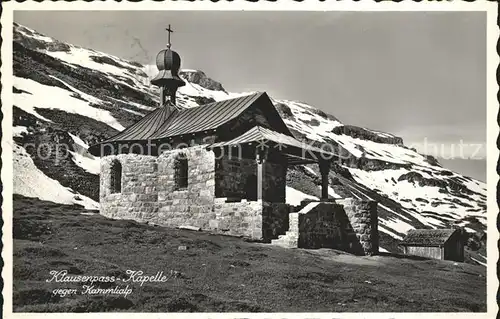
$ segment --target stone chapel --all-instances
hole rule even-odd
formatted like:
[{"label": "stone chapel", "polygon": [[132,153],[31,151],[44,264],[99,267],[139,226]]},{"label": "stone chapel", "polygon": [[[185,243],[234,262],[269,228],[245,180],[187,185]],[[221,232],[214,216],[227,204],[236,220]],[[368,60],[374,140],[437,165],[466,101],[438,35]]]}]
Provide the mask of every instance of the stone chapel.
[{"label": "stone chapel", "polygon": [[[176,104],[176,91],[186,83],[178,76],[181,63],[180,55],[171,49],[170,36],[167,47],[159,52],[156,59],[158,73],[150,82],[161,89],[159,107],[115,136],[91,147],[89,152],[101,158],[100,191],[100,213],[110,218],[131,219],[170,227],[193,226],[212,232],[246,237],[287,247],[314,248],[329,247],[366,255],[378,254],[377,203],[350,198],[332,200],[327,196],[331,161],[335,160],[336,155],[297,140],[286,126],[267,94],[263,92],[185,109]],[[318,164],[322,178],[322,196],[320,200],[304,202],[299,206],[286,205],[285,194],[287,169],[293,165]]]}]

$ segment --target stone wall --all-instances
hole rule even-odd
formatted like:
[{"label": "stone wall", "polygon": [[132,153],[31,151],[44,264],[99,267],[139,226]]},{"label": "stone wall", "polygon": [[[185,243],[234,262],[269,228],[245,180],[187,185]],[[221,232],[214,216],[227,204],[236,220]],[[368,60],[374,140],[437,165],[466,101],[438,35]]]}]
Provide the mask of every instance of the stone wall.
[{"label": "stone wall", "polygon": [[336,202],[342,205],[346,214],[359,242],[361,253],[368,255],[373,255],[378,254],[379,250],[378,221],[377,206],[377,202],[373,201],[368,201],[351,198],[346,198],[348,199],[336,200]]},{"label": "stone wall", "polygon": [[327,202],[310,202],[298,212],[289,214],[289,225],[287,231],[277,239],[273,239],[272,243],[280,246],[292,248],[331,248],[345,251],[360,255],[372,255],[378,253],[378,238],[376,202],[351,199],[346,199],[342,200],[337,200],[337,203]]},{"label": "stone wall", "polygon": [[[130,219],[173,227],[184,225],[189,225],[228,234],[248,237],[268,242],[286,233],[284,241],[295,247],[312,248],[329,247],[367,255],[377,254],[379,247],[377,213],[377,203],[372,201],[364,201],[353,199],[336,200],[338,203],[324,202],[311,202],[298,213],[291,213],[291,207],[284,203],[286,172],[286,166],[274,162],[266,161],[263,165],[263,200],[253,201],[242,200],[227,202],[225,198],[216,198],[216,163],[215,154],[203,146],[194,146],[188,148],[168,151],[157,157],[133,154],[126,154],[106,156],[101,159],[100,196],[102,215],[113,218]],[[246,189],[239,181],[243,180],[241,173],[250,175],[256,168],[256,160],[244,159],[222,159],[223,167],[220,177],[227,185],[226,190],[236,185],[234,189]],[[181,154],[188,160],[188,186],[184,189],[176,189],[174,162]],[[111,185],[111,166],[114,161],[119,161],[122,167],[121,193],[113,193]]]},{"label": "stone wall", "polygon": [[[253,193],[256,197],[257,191],[257,163],[255,159],[243,158],[239,158],[236,152],[231,156],[225,155],[216,159],[215,185],[215,195],[219,198],[237,198],[251,200],[257,200],[252,196],[248,196]],[[262,200],[266,202],[281,203],[285,203],[286,178],[287,166],[285,165],[269,161],[263,162],[263,189]]]},{"label": "stone wall", "polygon": [[233,235],[243,236],[255,239],[262,239],[263,235],[262,213],[263,205],[262,201],[248,201],[244,200],[237,202],[226,202],[226,198],[217,198],[215,201],[215,205],[214,209],[215,213],[214,219],[210,221],[210,228],[226,234]]},{"label": "stone wall", "polygon": [[[214,153],[203,146],[195,146],[187,148],[167,151],[157,157],[132,154],[104,156],[101,161],[100,197],[102,214],[112,218],[130,219],[173,227],[189,225],[233,235],[240,235],[257,239],[269,240],[287,229],[289,206],[284,203],[274,203],[242,200],[237,202],[226,202],[225,198],[215,199],[216,183],[220,183],[229,194],[241,194],[245,189],[245,175],[256,175],[256,160],[222,158],[219,177],[220,181],[216,179],[216,161]],[[186,158],[188,165],[188,186],[184,189],[176,189],[174,163],[181,156]],[[119,160],[122,167],[121,193],[111,193],[111,162]],[[273,190],[282,198],[281,190],[276,190],[277,181],[284,181],[285,173],[276,178],[270,177],[268,172],[267,193],[271,198]],[[281,168],[271,164],[266,164],[269,171],[273,170],[280,172]]]},{"label": "stone wall", "polygon": [[[156,157],[143,155],[129,154],[105,156],[101,160],[100,191],[100,195],[101,213],[105,216],[112,218],[118,218],[148,221],[156,217],[158,210],[157,181],[157,168]],[[121,193],[112,193],[111,180],[111,165],[113,161],[119,161],[122,167]]]},{"label": "stone wall", "polygon": [[268,202],[275,203],[285,203],[286,179],[287,170],[287,166],[282,164],[268,161],[265,161],[263,165],[263,200]]},{"label": "stone wall", "polygon": [[265,242],[269,242],[273,239],[277,239],[280,234],[284,234],[289,228],[289,215],[291,212],[291,206],[284,203],[275,203],[263,202],[262,213],[262,238]]},{"label": "stone wall", "polygon": [[[196,146],[184,149],[167,151],[157,157],[132,154],[115,155],[103,157],[101,161],[100,196],[101,214],[113,218],[131,219],[143,222],[149,222],[172,227],[184,225],[198,226],[205,229],[209,228],[209,221],[215,218],[214,206],[215,188],[215,177],[214,168],[215,158],[213,152],[206,150],[204,146]],[[175,173],[174,161],[181,153],[188,159],[188,186],[181,190],[176,190],[174,177]],[[122,189],[120,193],[111,193],[111,163],[115,160],[121,161],[122,169]]]},{"label": "stone wall", "polygon": [[[303,248],[333,248],[341,250],[349,250],[348,225],[348,221],[343,211],[342,206],[337,204],[324,202],[310,203],[298,214],[298,230],[299,234],[298,241],[298,247]],[[313,206],[312,209],[308,207]]]},{"label": "stone wall", "polygon": [[215,176],[216,192],[215,190],[216,197],[222,198],[235,197],[243,199],[247,199],[246,189],[247,183],[251,182],[248,178],[254,178],[255,192],[256,194],[256,184],[257,164],[255,159],[239,158],[237,156],[236,150],[235,153],[230,156],[226,155],[222,156],[216,160],[216,169]]},{"label": "stone wall", "polygon": [[[158,166],[158,204],[159,208],[156,220],[159,224],[170,226],[190,225],[200,227],[205,229],[209,228],[209,221],[215,218],[215,213],[213,208],[215,195],[215,157],[212,151],[206,150],[204,146],[195,146],[189,148],[169,151],[163,153],[157,158]],[[187,188],[179,190],[175,187],[175,177],[174,161],[180,156],[186,156],[188,163],[188,184]]]},{"label": "stone wall", "polygon": [[288,229],[288,218],[290,211],[289,205],[282,203],[272,203],[260,201],[250,201],[244,200],[233,202],[226,202],[226,198],[217,198],[215,201],[215,219],[210,221],[210,229],[231,235],[245,236],[257,240],[262,240],[265,242],[269,242]]}]

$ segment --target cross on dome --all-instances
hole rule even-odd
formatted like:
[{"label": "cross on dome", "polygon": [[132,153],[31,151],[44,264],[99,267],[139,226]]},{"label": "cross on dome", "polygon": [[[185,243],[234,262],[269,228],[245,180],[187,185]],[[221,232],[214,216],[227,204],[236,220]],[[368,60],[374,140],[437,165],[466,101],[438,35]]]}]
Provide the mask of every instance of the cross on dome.
[{"label": "cross on dome", "polygon": [[171,46],[171,33],[175,32],[171,29],[171,25],[169,24],[167,29],[166,27],[166,31],[168,32],[168,40],[167,47],[170,48]]}]

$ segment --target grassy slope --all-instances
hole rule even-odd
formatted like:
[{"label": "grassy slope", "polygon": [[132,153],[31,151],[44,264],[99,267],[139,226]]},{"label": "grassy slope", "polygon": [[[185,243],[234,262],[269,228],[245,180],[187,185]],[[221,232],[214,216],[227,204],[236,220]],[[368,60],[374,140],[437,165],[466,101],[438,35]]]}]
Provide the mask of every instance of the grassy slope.
[{"label": "grassy slope", "polygon": [[[285,249],[264,244],[248,242],[239,238],[149,226],[130,221],[111,220],[98,215],[81,215],[85,210],[72,206],[61,205],[14,195],[14,311],[50,311],[138,311],[159,312],[200,311],[206,312],[221,311],[242,312],[265,311],[319,311],[486,311],[486,284],[485,267],[430,260],[410,259],[394,256],[357,257],[331,250]],[[124,278],[126,269],[141,270],[152,275],[159,271],[178,271],[177,275],[165,283],[131,284],[132,294],[127,297],[92,297],[81,295],[58,298],[50,297],[53,288],[67,288],[80,286],[72,283],[47,283],[49,271],[67,269],[70,273],[88,275],[115,275]],[[177,250],[182,244],[188,250]]]}]

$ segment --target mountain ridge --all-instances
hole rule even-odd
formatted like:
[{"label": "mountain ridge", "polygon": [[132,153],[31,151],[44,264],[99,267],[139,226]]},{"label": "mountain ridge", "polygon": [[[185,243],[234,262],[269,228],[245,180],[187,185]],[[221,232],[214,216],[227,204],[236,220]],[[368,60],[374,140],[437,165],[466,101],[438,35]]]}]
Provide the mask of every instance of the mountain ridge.
[{"label": "mountain ridge", "polygon": [[[86,151],[90,145],[103,141],[132,124],[157,107],[158,90],[150,85],[147,66],[90,49],[86,49],[58,41],[19,24],[14,24],[14,88],[13,133],[14,170],[24,173],[14,179],[14,193],[67,204],[74,204],[96,209],[98,201],[98,160]],[[471,234],[486,233],[486,184],[446,169],[432,156],[420,154],[404,145],[402,138],[391,134],[343,123],[335,117],[305,103],[270,98],[294,136],[305,143],[335,148],[342,155],[330,177],[330,195],[334,198],[350,196],[379,202],[379,227],[383,249],[397,250],[397,243],[409,229],[463,226]],[[180,90],[177,98],[179,106],[188,108],[248,94],[227,92],[222,85],[199,70],[184,70],[179,73],[188,84]],[[313,165],[292,167],[287,177],[287,191],[289,199],[320,197],[319,169]],[[56,194],[43,191],[43,183],[51,183],[57,189]],[[60,145],[68,145],[67,150],[61,149]],[[40,145],[47,149],[39,153]]]}]

